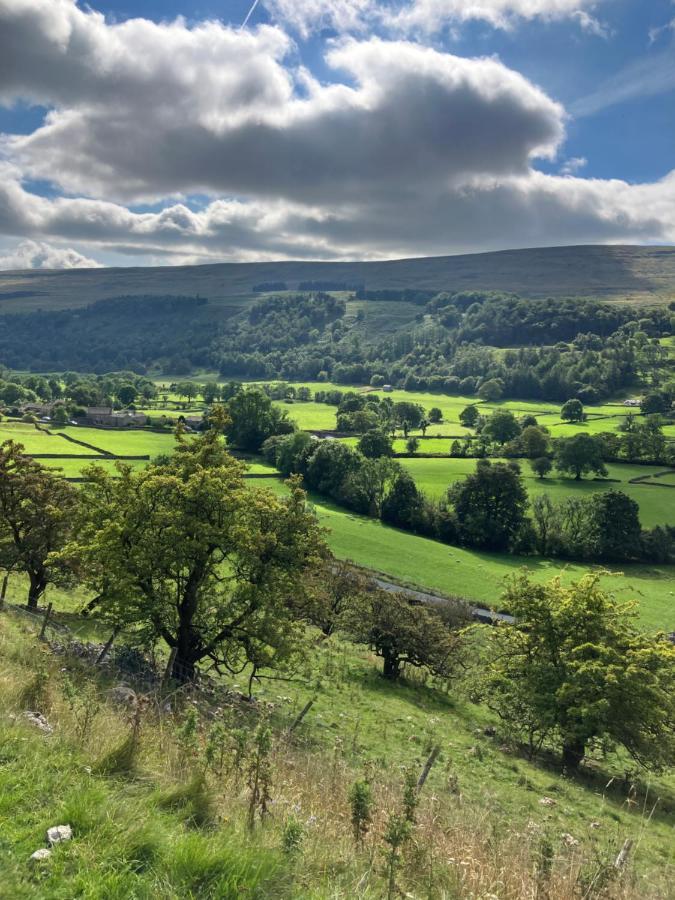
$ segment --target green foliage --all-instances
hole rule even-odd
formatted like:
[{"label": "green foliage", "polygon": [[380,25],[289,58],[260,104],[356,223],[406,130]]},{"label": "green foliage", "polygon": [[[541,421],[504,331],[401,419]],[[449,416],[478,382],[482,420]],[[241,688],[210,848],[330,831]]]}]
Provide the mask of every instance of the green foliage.
[{"label": "green foliage", "polygon": [[358,643],[364,643],[383,659],[383,674],[386,679],[395,680],[401,676],[403,666],[423,667],[439,677],[449,677],[460,661],[461,639],[458,632],[453,632],[434,609],[412,605],[406,594],[395,594],[380,590],[373,589],[362,593],[353,599],[344,618],[344,626],[351,639]]},{"label": "green foliage", "polygon": [[509,409],[499,409],[490,415],[482,429],[481,434],[501,445],[517,437],[520,433],[521,429],[515,416]]},{"label": "green foliage", "polygon": [[560,438],[555,445],[555,466],[560,472],[573,474],[576,480],[580,480],[583,474],[592,472],[605,477],[607,473],[602,456],[602,447],[600,442],[592,435],[581,433],[569,438]]},{"label": "green foliage", "polygon": [[29,580],[28,607],[36,608],[49,583],[68,583],[69,574],[54,555],[60,551],[70,535],[78,502],[78,494],[70,485],[24,454],[22,445],[10,440],[0,444],[0,569],[10,573],[15,570],[27,573]]},{"label": "green foliage", "polygon": [[228,420],[225,425],[225,434],[232,445],[244,450],[259,451],[265,441],[273,435],[290,433],[295,430],[286,413],[275,407],[265,393],[257,389],[244,389],[227,402]]},{"label": "green foliage", "polygon": [[296,485],[286,499],[262,491],[247,491],[240,466],[224,449],[215,428],[188,443],[181,444],[169,462],[136,473],[126,470],[117,481],[95,469],[82,491],[84,502],[77,542],[68,548],[66,555],[83,580],[100,594],[100,614],[115,623],[134,628],[138,639],[151,646],[160,639],[176,650],[172,675],[182,681],[193,679],[199,661],[208,659],[230,671],[239,672],[246,664],[280,666],[289,661],[301,646],[301,628],[293,621],[290,600],[298,596],[297,576],[324,551],[315,518],[307,509],[303,492]]},{"label": "green foliage", "polygon": [[351,820],[354,839],[357,846],[361,846],[372,822],[373,808],[373,801],[372,790],[369,782],[365,780],[356,780],[349,790],[349,799],[351,810]]},{"label": "green foliage", "polygon": [[459,527],[461,540],[468,545],[493,550],[506,550],[512,547],[524,523],[528,501],[527,492],[523,484],[519,467],[514,463],[492,463],[488,460],[478,460],[474,474],[455,484],[448,490],[448,498],[454,509]]},{"label": "green foliage", "polygon": [[459,415],[459,420],[462,425],[469,428],[473,428],[476,424],[478,422],[479,416],[478,408],[474,405],[468,405]]},{"label": "green foliage", "polygon": [[371,429],[362,435],[357,445],[359,450],[365,457],[370,458],[388,457],[392,456],[393,452],[392,440],[387,433],[380,429]]},{"label": "green foliage", "polygon": [[582,421],[584,417],[584,410],[583,405],[579,399],[570,399],[561,407],[560,417],[562,421],[578,422]]},{"label": "green foliage", "polygon": [[263,821],[269,811],[272,772],[270,756],[272,748],[272,733],[266,722],[261,722],[254,735],[247,774],[247,782],[249,790],[247,817],[247,823],[249,831],[253,831],[257,818]]},{"label": "green foliage", "polygon": [[553,467],[553,464],[550,458],[543,456],[542,457],[538,457],[529,461],[530,466],[534,474],[540,479],[545,478],[551,471]]},{"label": "green foliage", "polygon": [[560,747],[564,765],[574,770],[594,745],[600,742],[606,749],[620,744],[640,765],[657,768],[675,764],[675,647],[661,635],[650,636],[636,631],[633,613],[599,588],[599,575],[589,575],[565,588],[558,578],[545,585],[535,584],[522,574],[511,579],[502,601],[515,617],[515,625],[493,627],[487,632],[488,651],[484,685],[484,697],[518,738],[526,742],[533,753],[546,741]]}]

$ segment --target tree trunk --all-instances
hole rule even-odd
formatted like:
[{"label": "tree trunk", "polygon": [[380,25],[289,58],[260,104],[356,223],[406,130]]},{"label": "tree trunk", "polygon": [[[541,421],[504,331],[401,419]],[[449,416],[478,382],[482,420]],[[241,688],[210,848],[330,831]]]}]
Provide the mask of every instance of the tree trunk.
[{"label": "tree trunk", "polygon": [[573,771],[577,770],[585,755],[585,741],[582,739],[568,739],[563,743],[562,754],[562,759],[564,768]]},{"label": "tree trunk", "polygon": [[399,678],[400,674],[400,661],[398,655],[390,651],[384,651],[383,656],[383,673],[384,677],[390,680],[395,680]]},{"label": "tree trunk", "polygon": [[30,583],[28,595],[27,606],[30,609],[37,609],[39,600],[45,592],[47,586],[45,576],[41,573],[29,573],[29,577]]}]

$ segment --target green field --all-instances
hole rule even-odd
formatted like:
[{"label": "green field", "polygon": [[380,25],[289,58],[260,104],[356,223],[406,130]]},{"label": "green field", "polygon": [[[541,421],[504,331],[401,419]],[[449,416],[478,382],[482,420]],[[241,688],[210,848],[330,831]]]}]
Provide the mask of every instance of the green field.
[{"label": "green field", "polygon": [[[578,578],[593,567],[556,560],[483,553],[447,545],[387,526],[376,520],[348,512],[314,495],[310,495],[310,500],[322,525],[330,530],[327,536],[328,544],[337,557],[350,560],[359,565],[388,575],[399,582],[462,597],[492,606],[498,604],[505,577],[525,568],[536,581],[544,581],[560,573],[566,581]],[[647,628],[675,629],[675,565],[630,565],[603,577],[603,586],[616,592],[619,599],[638,600],[641,620]],[[281,481],[261,480],[258,485],[280,493],[286,490]]]},{"label": "green field", "polygon": [[82,441],[96,447],[105,452],[117,455],[147,455],[151,457],[161,454],[172,452],[175,446],[175,438],[172,432],[163,433],[141,430],[129,430],[101,429],[78,426],[70,426],[62,429],[62,433],[76,440]]},{"label": "green field", "polygon": [[[530,497],[545,493],[557,502],[568,496],[581,496],[614,488],[624,492],[639,504],[641,523],[647,527],[666,524],[675,524],[675,497],[670,489],[656,487],[652,484],[631,484],[629,480],[640,477],[651,476],[664,471],[664,467],[641,466],[626,464],[607,464],[609,480],[595,480],[587,478],[578,482],[571,478],[548,477],[542,480],[533,475],[527,461],[520,460],[521,470]],[[439,497],[445,493],[449,485],[475,471],[476,459],[411,459],[400,459],[401,464],[413,474],[417,484],[428,496]],[[657,484],[664,478],[654,479]]]},{"label": "green field", "polygon": [[[49,459],[39,460],[46,468],[58,470],[61,475],[66,478],[76,478],[81,477],[84,469],[91,465],[95,465],[101,467],[107,472],[112,475],[117,475],[116,460],[103,457],[93,459]],[[132,460],[124,463],[135,470],[141,468],[147,464],[139,460]]]},{"label": "green field", "polygon": [[28,454],[60,454],[79,455],[92,453],[92,451],[72,443],[64,439],[58,434],[50,434],[37,430],[33,424],[18,422],[2,421],[0,425],[0,443],[9,439],[22,444]]}]

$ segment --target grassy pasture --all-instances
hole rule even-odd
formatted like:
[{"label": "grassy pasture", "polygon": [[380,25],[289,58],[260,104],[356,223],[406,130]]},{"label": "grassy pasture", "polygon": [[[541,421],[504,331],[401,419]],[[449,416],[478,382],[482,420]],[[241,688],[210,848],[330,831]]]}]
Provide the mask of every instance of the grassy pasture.
[{"label": "grassy pasture", "polygon": [[140,430],[111,430],[92,428],[80,426],[68,426],[61,431],[73,438],[90,444],[106,452],[118,455],[148,455],[152,457],[159,454],[172,452],[175,446],[175,438],[172,432],[162,433]]},{"label": "grassy pasture", "polygon": [[33,424],[3,420],[0,424],[0,443],[6,440],[12,440],[23,445],[27,454],[68,454],[77,455],[91,453],[91,451],[65,440],[58,434],[50,435],[45,432],[37,430]]},{"label": "grassy pasture", "polygon": [[[539,479],[533,475],[527,462],[523,460],[519,462],[530,498],[545,493],[557,502],[568,496],[578,496],[618,488],[639,503],[641,522],[647,527],[666,524],[675,524],[675,496],[667,489],[660,489],[651,485],[631,484],[630,480],[638,477],[651,476],[664,470],[664,466],[656,467],[622,464],[608,464],[609,480],[595,480],[587,478],[578,482],[573,479],[554,477]],[[419,487],[431,497],[441,497],[449,485],[474,472],[476,467],[476,459],[400,459],[401,464],[410,471]],[[656,484],[663,479],[656,479]]]},{"label": "grassy pasture", "polygon": [[[310,500],[322,525],[328,529],[327,542],[338,558],[348,559],[359,565],[391,576],[394,580],[491,605],[498,604],[505,577],[525,568],[536,581],[544,581],[560,574],[565,581],[577,579],[593,566],[573,564],[563,561],[483,553],[447,545],[390,527],[376,520],[346,511],[310,493]],[[661,628],[675,631],[675,565],[665,566],[630,565],[603,577],[604,588],[614,591],[621,600],[638,600],[640,618],[646,628]],[[259,487],[281,492],[287,490],[282,482],[270,480],[255,482]]]}]

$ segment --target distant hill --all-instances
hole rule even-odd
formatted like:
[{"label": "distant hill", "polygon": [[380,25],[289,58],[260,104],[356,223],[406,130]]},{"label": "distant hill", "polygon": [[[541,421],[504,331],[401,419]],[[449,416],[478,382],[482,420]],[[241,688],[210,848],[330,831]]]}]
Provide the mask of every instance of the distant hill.
[{"label": "distant hill", "polygon": [[213,303],[233,304],[251,295],[256,287],[282,284],[295,291],[302,282],[328,282],[363,285],[367,290],[415,288],[438,291],[491,290],[516,293],[529,298],[560,297],[597,298],[611,301],[661,303],[675,298],[675,247],[593,246],[574,246],[373,262],[295,262],[229,263],[192,266],[61,270],[0,271],[0,312],[78,307],[110,297],[164,295],[202,296]]}]

